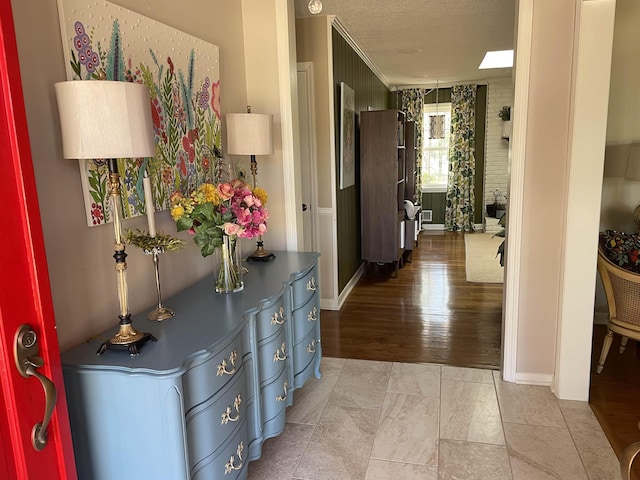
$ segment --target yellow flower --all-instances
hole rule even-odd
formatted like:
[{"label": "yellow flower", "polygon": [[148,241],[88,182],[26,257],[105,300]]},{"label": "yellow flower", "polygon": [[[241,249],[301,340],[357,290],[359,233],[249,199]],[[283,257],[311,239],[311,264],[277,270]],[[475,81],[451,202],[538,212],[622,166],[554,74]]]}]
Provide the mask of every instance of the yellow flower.
[{"label": "yellow flower", "polygon": [[255,187],[257,188],[254,188],[253,193],[263,204],[266,204],[268,197],[268,196],[267,192],[263,189],[259,187]]},{"label": "yellow flower", "polygon": [[206,183],[199,186],[197,190],[192,194],[192,198],[195,203],[200,204],[210,202],[217,206],[220,202],[217,190],[215,186],[208,183]]},{"label": "yellow flower", "polygon": [[184,214],[185,210],[181,205],[177,205],[171,208],[171,214],[172,218],[176,221],[180,219]]}]

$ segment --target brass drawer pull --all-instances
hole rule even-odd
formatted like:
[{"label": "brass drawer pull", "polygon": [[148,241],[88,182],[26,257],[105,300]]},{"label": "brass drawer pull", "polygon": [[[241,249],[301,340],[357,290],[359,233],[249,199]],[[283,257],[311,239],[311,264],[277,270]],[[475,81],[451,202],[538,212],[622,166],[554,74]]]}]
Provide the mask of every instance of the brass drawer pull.
[{"label": "brass drawer pull", "polygon": [[316,352],[316,343],[320,343],[313,339],[312,339],[311,343],[307,346],[306,351],[311,354]]},{"label": "brass drawer pull", "polygon": [[283,307],[280,307],[279,311],[275,312],[271,318],[271,325],[280,325],[284,324],[285,320],[285,315]]},{"label": "brass drawer pull", "polygon": [[244,447],[243,441],[242,443],[241,441],[237,448],[237,452],[236,453],[240,462],[236,467],[235,462],[235,456],[231,454],[230,460],[225,465],[225,475],[231,473],[232,471],[239,470],[243,467],[242,459],[242,455]]},{"label": "brass drawer pull", "polygon": [[216,375],[221,376],[225,374],[228,375],[233,375],[236,371],[235,365],[237,357],[237,351],[235,348],[230,355],[229,360],[232,366],[232,370],[227,370],[227,363],[225,359],[217,366],[217,371]]},{"label": "brass drawer pull", "polygon": [[273,357],[273,359],[274,363],[280,361],[286,360],[288,357],[285,352],[286,348],[285,342],[283,342],[280,348],[276,350],[276,352]]},{"label": "brass drawer pull", "polygon": [[239,393],[234,400],[233,409],[235,409],[236,413],[235,417],[231,417],[232,407],[228,406],[221,416],[222,419],[221,424],[224,425],[230,422],[237,422],[240,418],[240,412],[239,410],[241,402],[241,396]]},{"label": "brass drawer pull", "polygon": [[315,277],[312,277],[309,282],[307,282],[306,286],[306,290],[309,291],[315,291],[317,288],[316,281]]},{"label": "brass drawer pull", "polygon": [[285,401],[287,399],[287,395],[288,385],[287,381],[285,379],[283,386],[284,390],[284,394],[276,397],[276,401],[279,402]]},{"label": "brass drawer pull", "polygon": [[307,319],[309,321],[317,321],[318,318],[317,313],[317,308],[315,305],[312,310],[309,313]]}]

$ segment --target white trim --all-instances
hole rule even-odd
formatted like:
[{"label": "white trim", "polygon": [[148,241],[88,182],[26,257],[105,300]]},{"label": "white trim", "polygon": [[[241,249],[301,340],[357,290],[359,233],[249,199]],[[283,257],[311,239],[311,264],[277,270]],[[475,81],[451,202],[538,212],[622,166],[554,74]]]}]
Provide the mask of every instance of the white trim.
[{"label": "white trim", "polygon": [[[457,82],[444,83],[440,82],[434,83],[429,83],[406,85],[402,85],[396,86],[397,90],[420,88],[422,89],[433,88],[437,88],[441,89],[446,88],[450,88],[454,86],[463,85],[488,85],[492,79],[482,79],[480,80],[468,80]],[[509,68],[505,70],[505,74],[495,78],[511,76],[511,73],[506,71],[511,69]]]},{"label": "white trim", "polygon": [[583,0],[576,3],[576,26],[574,34],[574,58],[572,76],[572,92],[569,129],[568,161],[567,165],[565,227],[560,256],[562,263],[555,356],[555,380],[553,387],[557,397],[563,399],[587,401],[589,396],[596,269],[597,236],[599,228],[599,218],[591,213],[600,209],[607,124],[608,98],[610,83],[616,0]]},{"label": "white trim", "polygon": [[545,386],[550,387],[553,382],[553,375],[549,374],[530,373],[526,373],[517,373],[515,376],[514,382],[518,384],[529,385]]},{"label": "white trim", "polygon": [[373,62],[365,53],[349,33],[346,28],[336,16],[330,16],[331,22],[337,31],[347,42],[363,61],[389,90],[394,90],[385,77]]},{"label": "white trim", "polygon": [[351,292],[355,287],[360,279],[364,275],[365,269],[365,263],[361,263],[360,267],[358,269],[347,284],[339,296],[338,301],[338,310],[341,309],[344,303],[347,299]]},{"label": "white trim", "polygon": [[317,251],[319,243],[318,237],[319,227],[317,206],[318,202],[317,173],[317,144],[315,118],[315,94],[313,72],[313,62],[297,62],[297,72],[303,72],[306,74],[309,97],[307,106],[307,110],[309,115],[309,136],[308,140],[310,148],[309,157],[311,179],[310,204],[310,211],[313,231],[311,237],[312,249]]},{"label": "white trim", "polygon": [[295,187],[284,189],[284,202],[286,233],[286,242],[287,250],[292,251],[298,250],[298,239],[300,228],[297,208],[300,189],[300,183],[296,178],[296,150],[297,143],[294,137],[294,130],[298,128],[294,123],[293,107],[295,101],[295,109],[297,113],[297,85],[292,79],[291,68],[290,36],[293,31],[290,27],[289,15],[293,13],[291,4],[286,0],[277,0],[275,4],[278,69],[278,75],[280,106],[280,125],[282,146],[283,178],[284,185]]},{"label": "white trim", "polygon": [[335,105],[335,94],[333,68],[333,47],[332,34],[334,18],[329,17],[327,24],[327,49],[328,95],[330,108],[328,109],[329,117],[329,134],[330,172],[331,204],[331,223],[332,257],[333,273],[331,299],[337,299],[339,294],[338,285],[338,259],[337,226],[336,196],[337,188],[336,155],[334,146],[336,145],[335,132],[335,114],[333,106]]},{"label": "white trim", "polygon": [[422,186],[421,188],[421,192],[424,193],[446,193],[447,191],[447,186],[445,185],[443,186]]},{"label": "white trim", "polygon": [[423,223],[422,226],[422,230],[429,231],[444,231],[445,229],[445,225],[443,224],[435,224]]},{"label": "white trim", "polygon": [[510,206],[509,229],[506,239],[506,255],[503,312],[503,349],[502,376],[505,381],[513,382],[517,380],[518,315],[521,268],[522,242],[525,162],[528,98],[533,22],[533,0],[520,0],[518,4],[517,23],[517,46],[515,54],[515,82],[514,89],[513,128],[511,141],[509,145],[511,169],[509,195]]}]

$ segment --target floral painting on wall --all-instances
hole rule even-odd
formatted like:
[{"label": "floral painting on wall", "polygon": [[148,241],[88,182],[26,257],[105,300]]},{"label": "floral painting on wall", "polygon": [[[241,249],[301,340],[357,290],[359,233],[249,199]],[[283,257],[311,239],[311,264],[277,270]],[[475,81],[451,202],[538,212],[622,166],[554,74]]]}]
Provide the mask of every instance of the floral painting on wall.
[{"label": "floral painting on wall", "polygon": [[[222,161],[219,68],[219,52],[216,46],[104,0],[58,0],[65,61],[68,80],[87,81],[111,80],[141,83],[149,87],[156,145],[156,157],[145,159],[117,159],[121,180],[123,219],[145,213],[142,179],[145,168],[151,180],[155,210],[170,209],[170,195],[177,191],[188,197],[202,183],[211,182],[218,177]],[[108,170],[104,158],[91,161],[79,161],[88,226],[99,225],[110,221],[108,186]]]}]

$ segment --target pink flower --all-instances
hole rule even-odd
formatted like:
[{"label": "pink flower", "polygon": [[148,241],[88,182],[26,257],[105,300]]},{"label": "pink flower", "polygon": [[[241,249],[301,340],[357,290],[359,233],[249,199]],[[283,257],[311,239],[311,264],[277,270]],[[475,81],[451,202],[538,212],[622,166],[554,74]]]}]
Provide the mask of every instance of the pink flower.
[{"label": "pink flower", "polygon": [[232,185],[228,183],[225,182],[218,185],[217,190],[218,188],[218,193],[221,200],[224,201],[231,199],[234,195],[234,189]]},{"label": "pink flower", "polygon": [[240,232],[241,228],[240,226],[234,223],[230,223],[228,222],[223,225],[225,234],[228,235],[236,235]]},{"label": "pink flower", "polygon": [[254,203],[257,207],[261,206],[255,202],[256,199],[259,203],[259,200],[251,194],[250,195],[246,195],[243,199],[247,206],[250,207],[254,205]]}]

